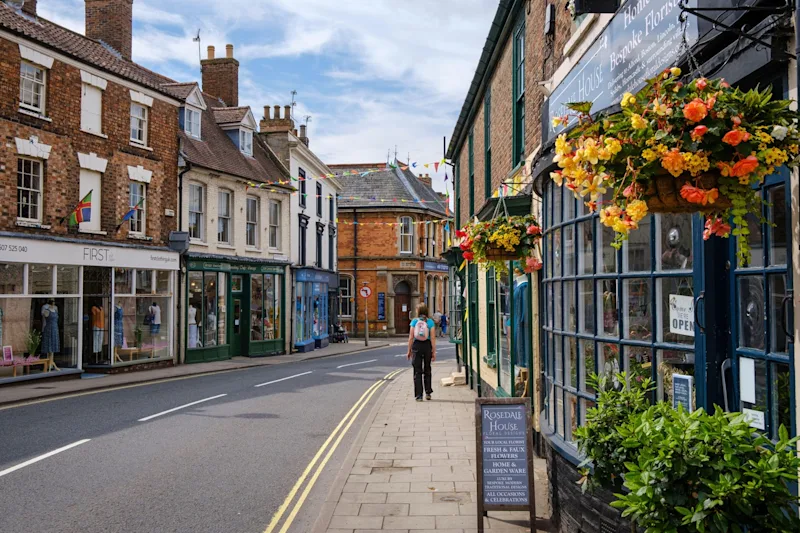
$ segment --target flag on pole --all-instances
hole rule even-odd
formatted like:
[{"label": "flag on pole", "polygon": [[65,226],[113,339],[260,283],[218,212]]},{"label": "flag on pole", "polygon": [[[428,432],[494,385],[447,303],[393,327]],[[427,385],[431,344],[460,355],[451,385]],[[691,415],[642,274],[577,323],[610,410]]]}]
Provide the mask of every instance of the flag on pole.
[{"label": "flag on pole", "polygon": [[143,208],[144,203],[145,199],[143,196],[136,205],[131,208],[122,218],[118,224],[117,229],[121,227],[123,223],[130,220],[134,217],[135,213]]},{"label": "flag on pole", "polygon": [[71,226],[77,225],[84,222],[88,222],[91,220],[92,200],[92,194],[93,190],[90,190],[80,201],[68,217],[64,217],[60,220],[63,225],[64,220],[68,219],[68,225]]}]

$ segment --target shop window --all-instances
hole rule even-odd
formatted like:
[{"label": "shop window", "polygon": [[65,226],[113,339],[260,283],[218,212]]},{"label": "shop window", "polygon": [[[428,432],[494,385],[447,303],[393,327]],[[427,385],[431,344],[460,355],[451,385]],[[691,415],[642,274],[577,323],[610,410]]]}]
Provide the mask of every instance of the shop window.
[{"label": "shop window", "polygon": [[250,339],[253,341],[259,341],[264,340],[264,332],[263,315],[264,305],[263,276],[259,275],[251,275],[251,300],[250,305],[251,321],[250,319],[251,332]]},{"label": "shop window", "polygon": [[258,197],[248,196],[246,200],[246,246],[252,248],[258,248],[259,244],[260,210],[260,203]]},{"label": "shop window", "polygon": [[198,184],[189,184],[189,235],[191,240],[204,241],[205,233],[205,188]]},{"label": "shop window", "polygon": [[130,233],[141,235],[145,234],[146,228],[147,200],[146,202],[147,190],[147,185],[141,182],[131,181],[129,185],[129,208],[135,211],[130,218]]},{"label": "shop window", "polygon": [[263,283],[264,289],[264,312],[261,318],[263,326],[263,340],[272,340],[282,338],[282,302],[283,276],[276,274],[265,274]]},{"label": "shop window", "polygon": [[[173,297],[170,284],[156,281],[173,275],[171,272],[162,273],[158,271],[146,269],[114,269],[114,282],[115,296],[112,312],[103,310],[107,320],[113,320],[113,337],[114,353],[113,364],[152,359],[167,358],[171,356],[171,341],[174,324],[172,314]],[[111,342],[111,338],[104,342]]]},{"label": "shop window", "polygon": [[498,311],[499,317],[499,333],[498,360],[500,369],[499,376],[499,386],[507,393],[511,393],[512,389],[512,373],[511,369],[512,355],[512,333],[513,327],[511,314],[513,305],[512,298],[512,292],[509,282],[509,276],[507,272],[503,272],[497,278],[497,291],[499,299]]},{"label": "shop window", "polygon": [[58,266],[56,279],[57,281],[57,292],[59,295],[70,294],[79,294],[79,285],[80,267],[76,266]]},{"label": "shop window", "polygon": [[352,317],[353,311],[353,278],[346,276],[340,276],[339,295],[339,317]]},{"label": "shop window", "polygon": [[218,191],[218,211],[217,215],[218,221],[218,234],[217,239],[219,243],[231,245],[232,243],[231,225],[232,207],[232,193],[226,190]]},{"label": "shop window", "polygon": [[462,296],[462,289],[461,278],[455,273],[454,269],[451,269],[451,274],[449,279],[451,284],[450,290],[448,292],[450,299],[448,306],[448,322],[447,326],[450,339],[458,342],[462,341],[463,325]]},{"label": "shop window", "polygon": [[23,61],[20,65],[20,107],[45,115],[46,88],[46,70],[38,66]]},{"label": "shop window", "polygon": [[53,291],[53,266],[51,265],[31,264],[28,269],[28,294],[40,295],[43,294],[51,294]]},{"label": "shop window", "polygon": [[468,269],[469,295],[469,336],[471,345],[476,349],[479,345],[479,316],[478,293],[478,268],[476,264],[470,262]]},{"label": "shop window", "polygon": [[17,163],[17,200],[18,206],[17,213],[17,217],[23,220],[35,222],[41,222],[42,218],[43,174],[43,165],[41,161],[22,158],[18,158]]},{"label": "shop window", "polygon": [[487,308],[486,318],[487,322],[487,345],[486,350],[490,359],[494,359],[497,355],[497,330],[496,326],[497,320],[497,306],[496,301],[497,299],[496,272],[493,267],[486,272],[487,300],[486,302]]},{"label": "shop window", "polygon": [[227,287],[227,274],[211,272],[189,271],[189,293],[187,313],[187,348],[190,349],[227,345],[226,311]]}]

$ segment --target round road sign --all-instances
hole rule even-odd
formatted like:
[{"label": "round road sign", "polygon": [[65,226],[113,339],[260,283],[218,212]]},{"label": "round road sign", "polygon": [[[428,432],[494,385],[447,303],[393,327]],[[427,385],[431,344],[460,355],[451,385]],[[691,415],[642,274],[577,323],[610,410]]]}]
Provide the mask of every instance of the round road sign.
[{"label": "round road sign", "polygon": [[362,287],[360,290],[360,295],[365,298],[366,298],[370,297],[372,293],[372,289],[368,287]]}]

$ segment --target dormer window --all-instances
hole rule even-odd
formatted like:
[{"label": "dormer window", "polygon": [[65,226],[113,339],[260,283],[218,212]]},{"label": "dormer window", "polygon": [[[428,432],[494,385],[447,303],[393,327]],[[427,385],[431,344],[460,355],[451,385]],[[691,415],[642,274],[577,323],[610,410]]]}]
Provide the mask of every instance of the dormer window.
[{"label": "dormer window", "polygon": [[184,131],[191,136],[198,139],[201,139],[201,114],[199,110],[193,109],[187,106],[185,110],[184,127]]},{"label": "dormer window", "polygon": [[239,129],[239,143],[240,151],[246,155],[251,156],[253,155],[253,132],[249,130],[245,129]]}]

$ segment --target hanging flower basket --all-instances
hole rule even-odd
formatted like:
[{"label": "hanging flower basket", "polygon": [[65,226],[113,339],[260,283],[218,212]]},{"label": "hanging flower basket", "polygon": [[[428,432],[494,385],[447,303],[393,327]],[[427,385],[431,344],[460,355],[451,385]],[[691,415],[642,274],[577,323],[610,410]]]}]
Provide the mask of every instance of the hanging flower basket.
[{"label": "hanging flower basket", "polygon": [[524,216],[501,216],[485,222],[476,221],[457,231],[456,236],[462,240],[460,246],[465,260],[477,263],[487,268],[493,267],[501,271],[506,271],[508,261],[519,261],[521,268],[527,272],[532,272],[540,269],[542,265],[540,257],[539,245],[542,233],[541,228],[533,215]]},{"label": "hanging flower basket", "polygon": [[671,67],[649,81],[637,95],[626,93],[622,98],[620,112],[592,118],[590,102],[567,104],[573,113],[553,119],[554,126],[577,124],[567,133],[562,133],[556,140],[556,162],[560,169],[550,174],[556,184],[567,188],[584,201],[591,211],[599,211],[601,222],[616,232],[615,247],[619,248],[648,213],[703,213],[707,219],[704,237],[736,235],[739,264],[749,263],[747,214],[760,218],[763,203],[756,186],[782,165],[797,166],[800,140],[797,124],[798,113],[790,109],[791,100],[773,100],[770,89],[744,91],[733,88],[722,79],[697,78],[687,83],[680,81],[681,69]]}]

